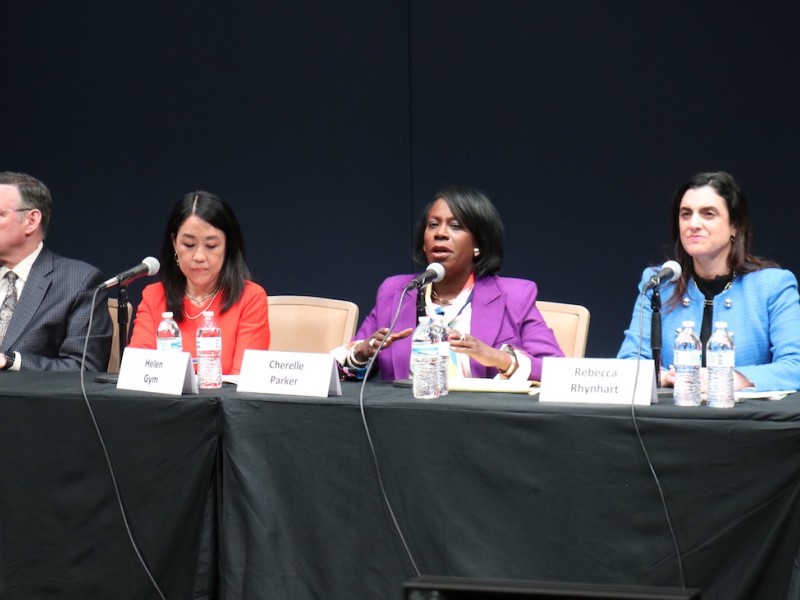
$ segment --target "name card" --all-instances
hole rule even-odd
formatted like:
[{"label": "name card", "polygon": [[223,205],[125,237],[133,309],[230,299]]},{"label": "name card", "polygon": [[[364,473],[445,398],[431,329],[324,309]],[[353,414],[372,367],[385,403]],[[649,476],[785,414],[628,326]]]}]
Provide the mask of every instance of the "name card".
[{"label": "name card", "polygon": [[341,387],[334,357],[328,353],[311,353],[251,350],[245,350],[237,391],[246,392],[319,397],[341,396]]},{"label": "name card", "polygon": [[160,351],[150,349],[132,348],[126,348],[123,354],[117,385],[118,389],[141,391],[161,394],[178,395],[185,393],[198,394],[197,380],[192,366],[191,355],[185,352]]},{"label": "name card", "polygon": [[[657,395],[653,360],[570,358],[546,357],[543,360],[541,387],[538,401],[546,402],[608,404],[628,404],[647,405],[657,402]],[[639,363],[637,379],[637,362]]]}]

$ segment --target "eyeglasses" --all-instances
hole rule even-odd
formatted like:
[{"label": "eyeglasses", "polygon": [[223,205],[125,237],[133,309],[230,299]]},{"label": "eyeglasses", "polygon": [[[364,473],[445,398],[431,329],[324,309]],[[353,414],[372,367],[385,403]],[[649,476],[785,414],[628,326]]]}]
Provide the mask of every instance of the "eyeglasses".
[{"label": "eyeglasses", "polygon": [[0,211],[0,218],[4,218],[8,213],[13,212],[17,212],[30,211],[35,209],[31,207],[28,208],[9,209],[1,210]]}]

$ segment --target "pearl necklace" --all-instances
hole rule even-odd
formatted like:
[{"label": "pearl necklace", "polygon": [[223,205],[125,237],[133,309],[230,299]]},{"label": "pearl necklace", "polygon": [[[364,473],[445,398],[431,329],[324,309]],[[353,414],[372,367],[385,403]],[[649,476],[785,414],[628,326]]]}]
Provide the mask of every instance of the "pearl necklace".
[{"label": "pearl necklace", "polygon": [[[213,303],[221,289],[222,288],[218,288],[210,297],[210,300],[206,306],[197,314],[193,316],[189,315],[188,311],[184,307],[184,313],[186,317],[190,320],[195,320],[199,318],[204,312],[208,310]],[[185,295],[192,300],[197,301],[197,300],[185,292]],[[207,295],[203,300],[209,298]]]}]

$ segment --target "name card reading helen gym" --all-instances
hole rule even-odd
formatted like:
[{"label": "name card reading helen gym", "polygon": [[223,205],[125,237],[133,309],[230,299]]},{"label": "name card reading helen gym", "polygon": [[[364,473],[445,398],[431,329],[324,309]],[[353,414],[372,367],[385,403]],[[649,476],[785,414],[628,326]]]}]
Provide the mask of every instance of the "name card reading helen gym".
[{"label": "name card reading helen gym", "polygon": [[[630,404],[647,405],[657,402],[657,395],[653,360],[571,358],[545,357],[543,361],[541,386],[539,402],[611,404]],[[639,362],[638,379],[637,383],[637,362]]]},{"label": "name card reading helen gym", "polygon": [[242,392],[265,393],[281,395],[294,395],[318,397],[341,396],[341,387],[334,358],[330,353],[311,353],[253,350],[245,350],[237,391]]},{"label": "name card reading helen gym", "polygon": [[198,393],[197,381],[191,361],[191,354],[184,352],[175,352],[136,348],[126,348],[123,355],[117,385],[118,389],[141,391],[163,394],[178,395],[185,393]]}]

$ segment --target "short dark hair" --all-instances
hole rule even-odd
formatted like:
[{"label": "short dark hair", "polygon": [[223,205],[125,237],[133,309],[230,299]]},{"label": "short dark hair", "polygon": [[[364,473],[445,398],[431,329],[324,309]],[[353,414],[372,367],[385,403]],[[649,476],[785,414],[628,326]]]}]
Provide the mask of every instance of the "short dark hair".
[{"label": "short dark hair", "polygon": [[52,208],[52,200],[50,191],[44,183],[37,179],[27,174],[7,171],[0,173],[0,184],[14,185],[18,188],[23,205],[23,208],[34,208],[40,210],[41,216],[40,229],[44,238],[46,235],[50,220]]},{"label": "short dark hair", "polygon": [[250,270],[247,264],[243,238],[239,224],[230,206],[214,193],[203,191],[196,191],[185,195],[175,204],[168,218],[162,242],[160,277],[165,287],[167,302],[167,310],[172,311],[177,321],[183,319],[183,298],[185,291],[186,280],[177,263],[173,243],[178,231],[188,217],[195,215],[225,234],[225,255],[220,277],[220,285],[224,300],[221,312],[225,312],[238,301],[243,292],[246,280],[251,277]]},{"label": "short dark hair", "polygon": [[415,263],[422,267],[427,266],[427,259],[424,252],[424,234],[429,213],[434,203],[441,198],[445,201],[455,217],[473,236],[481,254],[474,260],[474,269],[477,277],[496,274],[501,269],[503,258],[503,225],[497,210],[487,196],[478,190],[467,186],[451,185],[440,189],[436,194],[433,201],[426,206],[415,228],[413,241],[414,245],[413,256]]}]

